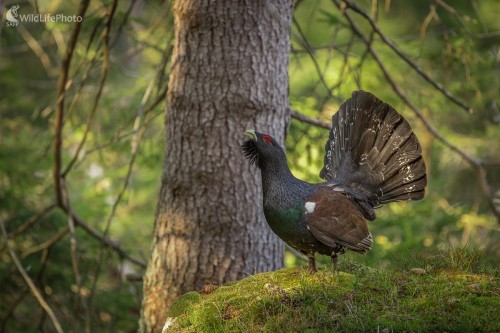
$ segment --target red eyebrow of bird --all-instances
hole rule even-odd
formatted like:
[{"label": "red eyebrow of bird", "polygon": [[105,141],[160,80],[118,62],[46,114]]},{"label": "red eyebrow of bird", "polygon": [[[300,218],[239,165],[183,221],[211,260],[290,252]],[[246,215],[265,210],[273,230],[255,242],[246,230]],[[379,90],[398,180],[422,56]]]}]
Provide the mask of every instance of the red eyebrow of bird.
[{"label": "red eyebrow of bird", "polygon": [[271,143],[272,141],[270,137],[266,135],[262,137],[262,140],[268,143]]}]

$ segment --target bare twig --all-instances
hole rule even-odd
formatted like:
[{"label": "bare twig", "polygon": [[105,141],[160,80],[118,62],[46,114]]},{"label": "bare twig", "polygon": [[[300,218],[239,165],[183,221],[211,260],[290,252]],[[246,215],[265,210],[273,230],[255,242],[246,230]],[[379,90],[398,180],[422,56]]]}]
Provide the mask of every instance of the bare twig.
[{"label": "bare twig", "polygon": [[[61,173],[62,165],[62,136],[65,114],[65,100],[66,92],[72,82],[69,78],[69,72],[73,55],[78,39],[80,33],[83,20],[77,21],[66,50],[66,54],[62,62],[62,68],[58,86],[58,97],[56,105],[56,118],[54,124],[55,139],[54,144],[54,155],[55,159],[53,173],[54,182],[56,194],[57,205],[67,212],[68,220],[68,229],[71,234],[71,250],[72,266],[78,288],[81,289],[81,281],[76,254],[77,243],[75,229],[75,224],[72,217],[69,199],[64,182],[65,173]],[[90,0],[82,0],[80,3],[77,16],[84,17],[89,5]],[[61,233],[55,236],[61,237],[55,239],[55,243],[65,235]]]},{"label": "bare twig", "polygon": [[310,46],[310,50],[309,51],[304,48],[294,48],[292,45],[292,48],[290,52],[292,54],[301,54],[308,53],[312,50],[314,54],[317,51],[334,50],[340,53],[341,54],[345,55],[347,53],[344,50],[345,47],[349,46],[350,42],[347,43],[339,43],[332,45],[315,46],[309,45]]},{"label": "bare twig", "polygon": [[34,296],[50,318],[53,325],[55,329],[58,333],[62,333],[63,331],[62,327],[50,306],[45,300],[40,292],[34,283],[24,269],[20,261],[15,252],[8,243],[8,236],[3,222],[0,218],[0,228],[3,235],[4,240],[7,244],[7,248],[12,259],[17,269],[23,278],[25,282],[28,286]]},{"label": "bare twig", "polygon": [[[66,200],[65,205],[67,221],[67,229],[60,232],[61,238],[68,232],[70,233],[70,254],[72,270],[74,275],[77,288],[78,292],[76,294],[77,298],[83,306],[86,313],[88,314],[89,310],[86,306],[86,304],[83,300],[81,292],[82,288],[82,280],[79,267],[77,252],[78,245],[78,241],[76,235],[76,226],[75,222],[73,218],[72,210],[68,192],[66,185],[66,180],[67,179],[63,178],[61,184],[63,188],[64,196]],[[48,250],[52,247],[47,247]]]},{"label": "bare twig", "polygon": [[306,123],[322,128],[329,130],[331,129],[331,124],[321,121],[321,120],[306,116],[295,110],[291,110],[291,117],[302,122]]},{"label": "bare twig", "polygon": [[72,212],[72,217],[77,225],[87,232],[91,236],[96,239],[103,245],[108,247],[112,249],[122,258],[126,259],[135,264],[143,268],[146,268],[146,263],[143,261],[130,256],[126,251],[117,244],[109,239],[105,237],[91,227],[82,219],[78,216]]},{"label": "bare twig", "polygon": [[116,1],[114,1],[110,11],[107,23],[105,29],[103,33],[103,42],[104,46],[103,53],[103,61],[100,80],[98,89],[95,97],[93,101],[92,108],[89,114],[82,139],[81,139],[72,159],[68,164],[62,174],[62,177],[65,177],[72,168],[75,162],[76,162],[85,143],[91,128],[92,122],[97,110],[107,77],[109,69],[109,65],[110,43],[109,41],[110,37],[111,25],[116,8]]},{"label": "bare twig", "polygon": [[52,64],[48,55],[40,44],[29,32],[23,25],[19,25],[17,30],[22,37],[30,48],[35,54],[39,59],[46,71],[49,76],[52,77],[56,76],[56,68]]},{"label": "bare twig", "polygon": [[[80,227],[91,236],[97,240],[103,245],[110,248],[118,254],[122,258],[126,259],[142,268],[146,268],[146,263],[129,255],[126,250],[122,248],[117,244],[108,238],[105,237],[88,225],[85,221],[71,211],[71,217],[74,221],[77,226]],[[47,241],[43,243],[43,244],[29,250],[23,254],[23,258],[24,257],[31,254],[48,248],[54,244],[59,240],[66,234],[68,233],[69,229],[65,228],[56,235]],[[62,208],[67,215],[69,213]],[[10,234],[9,237],[13,237]]]},{"label": "bare twig", "polygon": [[[48,260],[51,248],[46,248],[48,249],[43,250],[40,261],[39,269],[36,275],[35,279],[40,289],[44,296],[48,296],[47,295],[45,291],[45,285],[44,281],[42,277],[46,267],[47,267]],[[39,331],[43,331],[43,326],[47,316],[45,312],[42,312],[41,316],[40,314],[40,319],[38,327]]]},{"label": "bare twig", "polygon": [[[55,139],[54,144],[54,156],[55,160],[53,172],[54,183],[57,203],[60,207],[64,207],[64,201],[61,183],[62,155],[62,134],[64,117],[65,97],[69,74],[69,69],[82,24],[83,20],[80,22],[77,21],[69,41],[65,56],[62,62],[62,68],[58,86],[58,90],[56,108],[56,114],[54,124]],[[90,0],[81,0],[77,14],[77,16],[84,17],[90,2]]]},{"label": "bare twig", "polygon": [[57,206],[55,204],[51,204],[35,215],[31,218],[25,223],[14,230],[11,234],[12,235],[16,235],[22,233],[43,218],[51,211]]},{"label": "bare twig", "polygon": [[26,257],[36,253],[47,249],[51,247],[61,240],[64,236],[68,234],[69,230],[68,226],[62,230],[46,241],[23,252],[21,256],[22,258],[26,258]]},{"label": "bare twig", "polygon": [[[43,209],[42,211],[33,216],[26,222],[17,228],[9,234],[10,239],[11,238],[25,231],[44,217],[48,213],[54,208],[57,206],[53,204],[52,204]],[[0,248],[0,253],[4,251],[6,249],[6,245],[4,242]]]}]

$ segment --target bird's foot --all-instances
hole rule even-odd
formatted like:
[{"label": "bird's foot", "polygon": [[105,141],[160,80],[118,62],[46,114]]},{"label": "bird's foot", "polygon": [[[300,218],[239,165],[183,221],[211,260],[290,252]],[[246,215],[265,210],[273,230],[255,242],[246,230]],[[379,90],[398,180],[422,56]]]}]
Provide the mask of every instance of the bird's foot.
[{"label": "bird's foot", "polygon": [[315,262],[314,258],[312,258],[308,257],[308,270],[311,275],[316,273],[317,271]]},{"label": "bird's foot", "polygon": [[338,257],[336,253],[333,253],[331,256],[332,265],[333,267],[333,271],[335,275],[338,275],[338,271],[337,267]]}]

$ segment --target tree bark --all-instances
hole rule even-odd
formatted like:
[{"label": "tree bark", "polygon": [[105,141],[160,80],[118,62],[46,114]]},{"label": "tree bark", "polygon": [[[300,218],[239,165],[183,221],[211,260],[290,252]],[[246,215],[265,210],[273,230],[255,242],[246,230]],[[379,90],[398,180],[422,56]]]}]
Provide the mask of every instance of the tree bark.
[{"label": "tree bark", "polygon": [[169,85],[167,113],[165,118],[166,134],[165,160],[163,166],[162,183],[156,215],[151,256],[144,279],[144,295],[140,324],[140,332],[161,332],[170,305],[177,296],[191,290],[199,290],[206,284],[219,284],[238,279],[250,274],[277,269],[283,266],[283,245],[268,227],[263,216],[260,172],[245,160],[240,150],[244,129],[254,128],[269,133],[283,143],[290,116],[288,97],[288,59],[290,44],[289,32],[293,4],[292,0],[205,1],[201,0],[179,0],[174,3],[176,45],[174,49]]}]

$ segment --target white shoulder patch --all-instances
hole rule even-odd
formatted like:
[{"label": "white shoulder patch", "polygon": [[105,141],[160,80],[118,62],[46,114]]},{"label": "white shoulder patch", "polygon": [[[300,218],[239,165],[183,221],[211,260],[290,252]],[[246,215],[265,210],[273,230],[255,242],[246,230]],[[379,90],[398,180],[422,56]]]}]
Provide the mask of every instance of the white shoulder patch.
[{"label": "white shoulder patch", "polygon": [[313,213],[315,208],[316,203],[314,202],[306,202],[304,206],[306,210],[306,214],[311,213]]}]

